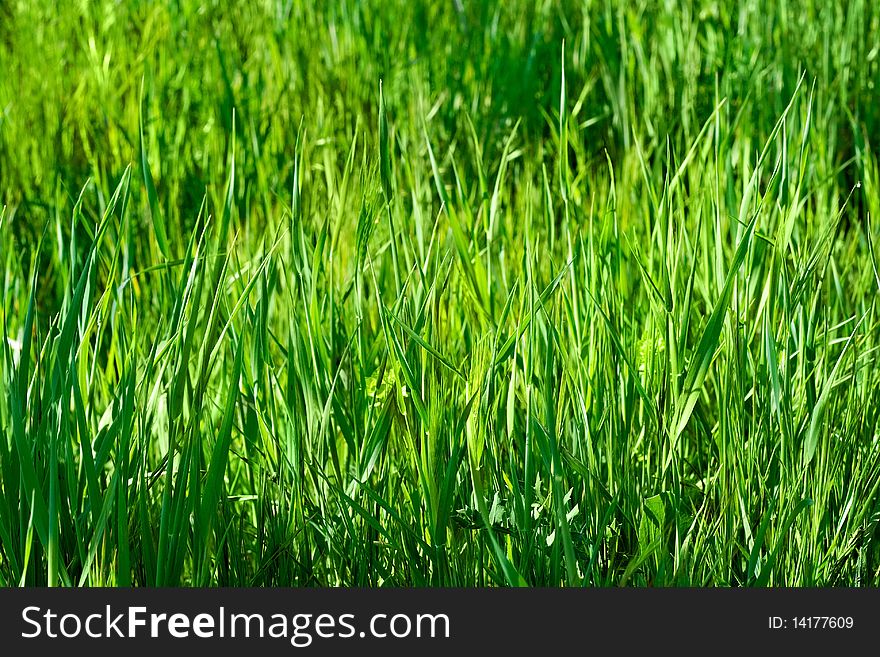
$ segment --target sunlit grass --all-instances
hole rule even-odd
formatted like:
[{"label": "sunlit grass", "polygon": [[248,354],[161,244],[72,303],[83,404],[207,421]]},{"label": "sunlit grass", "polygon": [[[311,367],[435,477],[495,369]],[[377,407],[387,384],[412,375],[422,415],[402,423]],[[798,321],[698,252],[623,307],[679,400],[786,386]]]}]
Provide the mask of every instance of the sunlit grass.
[{"label": "sunlit grass", "polygon": [[880,14],[871,4],[699,2],[664,8],[614,2],[558,3],[337,2],[248,4],[236,15],[224,4],[99,2],[50,8],[27,2],[10,5],[0,31],[0,90],[0,323],[0,585],[724,586],[877,584],[878,570],[880,347],[877,158]]}]

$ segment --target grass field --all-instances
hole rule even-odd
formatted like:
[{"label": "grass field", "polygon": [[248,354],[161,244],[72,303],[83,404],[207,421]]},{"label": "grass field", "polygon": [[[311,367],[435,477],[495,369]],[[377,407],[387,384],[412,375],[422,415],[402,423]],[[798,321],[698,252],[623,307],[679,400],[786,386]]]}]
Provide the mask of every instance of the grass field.
[{"label": "grass field", "polygon": [[423,2],[406,0],[152,3],[129,0],[61,3],[58,7],[22,0],[0,4],[0,585],[273,586],[758,586],[877,585],[880,574],[880,168],[880,12],[876,3],[772,0]]}]

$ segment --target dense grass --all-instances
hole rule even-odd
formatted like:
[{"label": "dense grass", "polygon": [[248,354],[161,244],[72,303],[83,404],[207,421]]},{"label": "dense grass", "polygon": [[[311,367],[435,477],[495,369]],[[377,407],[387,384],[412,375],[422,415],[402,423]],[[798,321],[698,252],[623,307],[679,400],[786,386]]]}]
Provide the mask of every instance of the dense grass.
[{"label": "dense grass", "polygon": [[47,6],[26,0],[0,5],[0,323],[0,585],[872,585],[880,572],[880,367],[880,246],[880,177],[874,143],[880,129],[880,12],[872,2],[759,1],[426,3],[401,0],[255,3],[141,3],[125,0]]}]

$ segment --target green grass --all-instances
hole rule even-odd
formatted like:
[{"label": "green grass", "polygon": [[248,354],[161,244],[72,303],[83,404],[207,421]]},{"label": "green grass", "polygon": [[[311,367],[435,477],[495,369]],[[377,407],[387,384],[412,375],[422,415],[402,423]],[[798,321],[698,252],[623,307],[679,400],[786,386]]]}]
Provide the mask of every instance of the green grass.
[{"label": "green grass", "polygon": [[0,585],[749,586],[877,585],[880,572],[880,245],[880,170],[872,142],[880,132],[880,14],[875,3],[706,0],[680,3],[347,1],[246,3],[234,15],[225,3],[68,2],[57,8],[22,0],[0,6],[0,388]]}]

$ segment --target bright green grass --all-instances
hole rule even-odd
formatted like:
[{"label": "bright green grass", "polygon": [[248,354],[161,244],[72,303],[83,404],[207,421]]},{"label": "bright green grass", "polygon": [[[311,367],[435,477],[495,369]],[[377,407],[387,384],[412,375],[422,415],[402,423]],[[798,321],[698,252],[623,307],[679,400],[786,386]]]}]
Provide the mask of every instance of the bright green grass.
[{"label": "bright green grass", "polygon": [[3,3],[0,13],[0,327],[0,585],[872,585],[880,572],[880,306],[880,175],[874,141],[880,133],[880,13],[875,2],[790,1],[413,3],[409,0],[248,3],[233,16],[226,2]]}]

